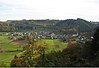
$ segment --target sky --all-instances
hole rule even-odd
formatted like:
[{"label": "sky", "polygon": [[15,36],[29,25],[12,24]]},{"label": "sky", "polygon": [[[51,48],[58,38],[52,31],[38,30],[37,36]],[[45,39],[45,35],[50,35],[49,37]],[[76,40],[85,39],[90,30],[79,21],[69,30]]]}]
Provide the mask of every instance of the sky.
[{"label": "sky", "polygon": [[31,19],[58,19],[62,20],[69,19],[75,19],[80,18],[90,21],[99,21],[99,0],[0,0],[0,21],[13,20]]}]

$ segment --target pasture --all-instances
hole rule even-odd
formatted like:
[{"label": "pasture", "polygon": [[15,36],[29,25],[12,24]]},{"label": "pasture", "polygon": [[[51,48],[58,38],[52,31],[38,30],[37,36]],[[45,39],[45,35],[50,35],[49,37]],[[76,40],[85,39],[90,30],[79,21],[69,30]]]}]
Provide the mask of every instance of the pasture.
[{"label": "pasture", "polygon": [[42,41],[46,42],[48,44],[46,48],[46,50],[47,52],[54,51],[62,50],[67,47],[67,44],[62,42],[58,39],[52,39],[54,40],[50,39],[43,39]]},{"label": "pasture", "polygon": [[1,53],[0,54],[0,67],[3,66],[5,67],[6,65],[7,67],[10,66],[10,64],[11,60],[15,57],[14,56],[18,54],[20,52],[3,52]]},{"label": "pasture", "polygon": [[[10,39],[8,39],[8,36],[0,36],[0,50],[4,51],[15,50],[22,50],[22,46],[19,46],[13,43],[12,43]],[[20,52],[0,52],[0,65],[4,64],[5,62],[5,66],[10,66],[10,63],[14,56],[18,54]]]},{"label": "pasture", "polygon": [[[23,48],[24,47],[17,44],[15,43],[18,43],[18,40],[17,42],[13,42],[9,39],[7,38],[10,36],[0,36],[0,49],[5,51],[10,50],[22,50]],[[47,43],[46,52],[46,53],[50,53],[49,52],[54,50],[55,51],[62,50],[68,46],[66,46],[67,44],[62,42],[58,39],[43,39],[39,41],[43,41]],[[13,59],[15,55],[18,55],[22,52],[16,52],[18,51],[14,52],[0,52],[0,65],[5,64],[4,66],[10,66],[10,63],[12,59]],[[19,43],[20,43],[21,42],[19,42]]]}]

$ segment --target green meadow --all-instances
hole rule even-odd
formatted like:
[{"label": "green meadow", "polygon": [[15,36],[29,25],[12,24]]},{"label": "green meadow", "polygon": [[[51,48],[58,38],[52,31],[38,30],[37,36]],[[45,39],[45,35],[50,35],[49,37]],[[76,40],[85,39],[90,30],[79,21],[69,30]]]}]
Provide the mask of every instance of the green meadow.
[{"label": "green meadow", "polygon": [[0,48],[4,50],[18,50],[16,49],[21,50],[22,48],[22,47],[17,45],[13,43],[12,43],[10,39],[7,38],[10,36],[0,36]]},{"label": "green meadow", "polygon": [[[67,44],[62,42],[58,39],[52,39],[54,40],[50,39],[43,39],[39,41],[43,41],[47,43],[46,52],[46,53],[50,53],[49,52],[54,50],[55,51],[62,50],[68,46],[66,46]],[[8,37],[10,36],[0,36],[0,47],[1,49],[6,51],[7,50],[22,50],[23,48],[23,47],[16,44],[12,43],[10,39]],[[13,56],[20,54],[20,52],[0,52],[0,65],[4,66],[2,65],[6,66],[10,66],[10,64],[11,60],[15,57]]]},{"label": "green meadow", "polygon": [[[4,51],[11,50],[22,50],[22,46],[19,46],[13,43],[12,43],[10,39],[7,38],[10,36],[0,36],[0,49]],[[10,66],[10,63],[14,56],[18,54],[20,52],[0,52],[0,67],[2,64],[2,67],[4,63],[5,65],[6,66]]]},{"label": "green meadow", "polygon": [[42,41],[46,42],[47,43],[47,47],[46,48],[47,52],[54,51],[62,50],[67,47],[67,44],[62,42],[58,39],[52,39],[54,40],[50,39],[43,39]]}]

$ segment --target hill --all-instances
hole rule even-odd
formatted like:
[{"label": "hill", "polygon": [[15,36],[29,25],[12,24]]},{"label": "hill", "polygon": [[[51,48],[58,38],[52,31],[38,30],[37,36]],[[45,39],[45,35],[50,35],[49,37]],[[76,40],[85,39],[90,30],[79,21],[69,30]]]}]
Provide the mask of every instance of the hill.
[{"label": "hill", "polygon": [[76,33],[79,32],[77,33],[84,32],[90,32],[94,31],[94,30],[98,25],[99,27],[99,23],[95,24],[95,22],[91,22],[78,18],[77,20],[73,19],[69,19],[61,21],[60,22],[56,24],[56,26],[62,29],[64,29],[65,32],[70,33],[68,32],[72,33],[72,32]]},{"label": "hill", "polygon": [[78,18],[79,19],[74,19],[60,20],[48,20],[50,19],[42,20],[9,20],[5,22],[0,22],[0,31],[4,32],[11,31],[9,32],[15,31],[19,31],[17,32],[22,31],[46,31],[58,33],[63,33],[61,34],[66,33],[64,34],[69,33],[67,34],[71,33],[69,34],[73,33],[77,33],[78,31],[78,33],[83,32],[93,32],[96,27],[99,26],[99,23],[97,22],[91,22]]}]

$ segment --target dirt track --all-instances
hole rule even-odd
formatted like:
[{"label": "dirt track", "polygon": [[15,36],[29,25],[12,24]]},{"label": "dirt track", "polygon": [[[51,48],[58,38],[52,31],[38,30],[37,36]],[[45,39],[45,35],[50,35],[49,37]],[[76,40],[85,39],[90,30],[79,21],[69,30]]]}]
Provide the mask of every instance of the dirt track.
[{"label": "dirt track", "polygon": [[15,40],[17,41],[12,41],[12,43],[15,43],[21,46],[23,46],[28,42],[25,40]]}]

